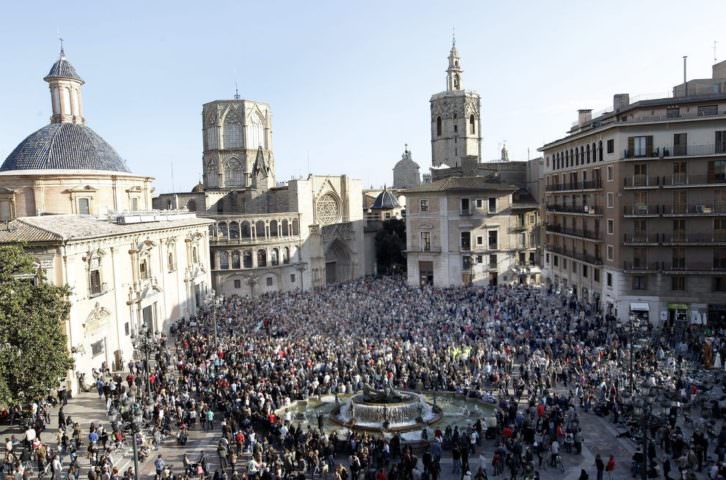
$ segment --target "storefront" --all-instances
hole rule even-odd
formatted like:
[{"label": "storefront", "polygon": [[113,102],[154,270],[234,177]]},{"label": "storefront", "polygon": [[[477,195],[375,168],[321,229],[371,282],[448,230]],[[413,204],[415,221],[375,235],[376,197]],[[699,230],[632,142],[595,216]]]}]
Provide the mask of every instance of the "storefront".
[{"label": "storefront", "polygon": [[648,303],[642,302],[635,302],[630,304],[630,315],[636,318],[641,321],[650,323],[650,307]]}]

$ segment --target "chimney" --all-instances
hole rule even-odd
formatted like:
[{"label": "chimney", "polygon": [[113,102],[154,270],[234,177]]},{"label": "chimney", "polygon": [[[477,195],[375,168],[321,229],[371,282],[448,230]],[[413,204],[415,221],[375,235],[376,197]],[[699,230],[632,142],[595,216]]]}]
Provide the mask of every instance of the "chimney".
[{"label": "chimney", "polygon": [[592,118],[592,109],[581,109],[579,110],[578,111],[578,127],[582,127],[591,122]]},{"label": "chimney", "polygon": [[629,94],[626,93],[622,94],[615,94],[613,98],[613,108],[615,112],[619,111],[629,105]]}]

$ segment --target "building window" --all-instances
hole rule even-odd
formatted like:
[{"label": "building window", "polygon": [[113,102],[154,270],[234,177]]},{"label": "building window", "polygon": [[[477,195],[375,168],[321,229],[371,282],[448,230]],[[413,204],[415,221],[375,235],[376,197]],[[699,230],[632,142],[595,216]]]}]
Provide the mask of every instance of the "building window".
[{"label": "building window", "polygon": [[496,197],[489,197],[488,202],[488,212],[491,213],[495,213],[497,209],[497,201]]},{"label": "building window", "polygon": [[608,166],[607,169],[607,180],[609,181],[613,181],[614,177],[613,172],[613,168],[612,166]]},{"label": "building window", "polygon": [[88,198],[79,198],[78,201],[78,213],[81,215],[90,215],[90,199]]},{"label": "building window", "polygon": [[555,255],[553,257],[553,265],[556,267],[558,267],[559,263],[559,256]]},{"label": "building window", "polygon": [[252,268],[253,266],[253,261],[252,252],[248,250],[247,250],[243,252],[243,267],[246,268]]},{"label": "building window", "polygon": [[150,278],[149,263],[149,262],[148,258],[144,258],[140,261],[139,272],[140,276],[139,274],[141,280],[146,280]]},{"label": "building window", "polygon": [[496,230],[492,230],[488,231],[488,247],[490,250],[494,250],[498,249],[498,231]]},{"label": "building window", "polygon": [[716,105],[706,105],[704,106],[699,106],[697,110],[697,115],[700,116],[707,116],[718,115],[718,106]]},{"label": "building window", "polygon": [[635,290],[646,290],[647,288],[647,277],[638,275],[632,277],[632,289]]},{"label": "building window", "polygon": [[481,199],[476,199],[475,203],[477,208],[481,209],[483,206],[483,200]]},{"label": "building window", "polygon": [[267,266],[267,255],[265,250],[258,250],[257,255],[257,266],[259,267],[263,267]]},{"label": "building window", "polygon": [[614,258],[614,248],[612,245],[608,245],[607,248],[607,257],[609,261],[612,261]]},{"label": "building window", "polygon": [[551,254],[547,253],[545,255],[545,263],[548,264],[550,263],[550,255]]},{"label": "building window", "polygon": [[437,136],[441,136],[442,134],[442,120],[440,116],[436,118],[436,130]]},{"label": "building window", "polygon": [[289,264],[290,262],[290,251],[289,247],[284,247],[283,251],[282,249],[283,260],[283,264]]},{"label": "building window", "polygon": [[91,295],[97,295],[102,293],[102,288],[100,266],[100,258],[92,258],[90,263],[89,280],[89,289]]},{"label": "building window", "polygon": [[614,234],[614,220],[612,219],[608,219],[607,222],[607,233],[610,235]]},{"label": "building window", "polygon": [[235,279],[234,282],[234,288],[236,289],[240,289],[241,287],[241,280],[237,279]]},{"label": "building window", "polygon": [[471,114],[469,120],[470,128],[470,132],[471,134],[475,134],[476,133],[475,122],[475,118],[473,114]]},{"label": "building window", "polygon": [[582,266],[582,276],[585,278],[589,277],[588,276],[588,266],[584,264]]},{"label": "building window", "polygon": [[421,245],[422,251],[426,252],[430,252],[431,250],[431,233],[429,232],[421,232]]},{"label": "building window", "polygon": [[726,130],[724,131],[715,131],[715,153],[726,153]]},{"label": "building window", "polygon": [[607,274],[606,272],[606,283],[608,287],[612,287],[613,286],[612,273],[608,272]]},{"label": "building window", "polygon": [[296,275],[293,273],[294,274],[290,274],[290,281],[291,283],[295,283],[296,279]]},{"label": "building window", "polygon": [[576,273],[577,271],[577,262],[573,261],[572,262],[572,271]]},{"label": "building window", "polygon": [[478,264],[482,264],[483,262],[483,256],[481,255],[477,255],[476,260]]},{"label": "building window", "polygon": [[707,171],[707,177],[708,182],[713,183],[721,183],[726,181],[726,160],[713,160],[708,162]]},{"label": "building window", "polygon": [[271,277],[267,277],[266,280],[266,286],[270,287],[273,286],[273,278]]},{"label": "building window", "polygon": [[567,268],[568,261],[567,258],[562,258],[562,269],[564,270],[568,269]]},{"label": "building window", "polygon": [[666,114],[667,118],[679,118],[680,116],[680,108],[676,107],[666,108]]},{"label": "building window", "polygon": [[600,270],[596,268],[594,268],[593,271],[593,279],[594,281],[599,283],[600,281]]},{"label": "building window", "polygon": [[610,208],[614,208],[614,193],[612,192],[607,192],[607,207]]},{"label": "building window", "polygon": [[674,276],[672,277],[671,278],[671,290],[676,291],[684,291],[685,289],[685,283],[686,278],[683,276]]},{"label": "building window", "polygon": [[726,292],[726,277],[714,277],[713,280],[713,284],[712,288],[713,292]]},{"label": "building window", "polygon": [[609,154],[614,153],[614,139],[608,139],[606,143],[607,153]]},{"label": "building window", "polygon": [[462,257],[462,271],[467,272],[471,270],[471,257],[467,255],[463,256]]},{"label": "building window", "polygon": [[423,212],[427,212],[429,209],[429,203],[427,199],[424,199],[420,200],[420,211]]},{"label": "building window", "polygon": [[469,251],[471,248],[471,244],[470,240],[471,234],[470,232],[461,232],[460,235],[460,240],[461,250],[464,251]]},{"label": "building window", "polygon": [[633,137],[628,137],[628,153],[627,157],[631,158],[634,157],[645,157],[652,156],[652,152],[653,136],[637,136]]},{"label": "building window", "polygon": [[174,261],[174,257],[173,253],[170,252],[168,255],[168,268],[169,272],[173,272],[175,269]]},{"label": "building window", "polygon": [[460,211],[462,214],[466,214],[470,213],[470,202],[468,198],[461,198],[460,201]]},{"label": "building window", "polygon": [[196,246],[193,246],[192,251],[192,260],[193,264],[195,264],[199,263],[198,253],[197,248]]},{"label": "building window", "polygon": [[496,254],[493,254],[489,255],[489,268],[497,268],[498,263]]},{"label": "building window", "polygon": [[476,238],[476,242],[477,246],[482,246],[483,244],[483,236],[477,236]]}]

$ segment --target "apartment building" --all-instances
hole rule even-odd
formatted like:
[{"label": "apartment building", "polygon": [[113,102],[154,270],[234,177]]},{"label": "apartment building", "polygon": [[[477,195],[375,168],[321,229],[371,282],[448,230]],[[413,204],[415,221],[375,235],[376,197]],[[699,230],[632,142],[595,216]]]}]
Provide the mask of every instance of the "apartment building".
[{"label": "apartment building", "polygon": [[580,110],[578,121],[566,136],[541,147],[545,160],[545,200],[543,208],[546,225],[544,269],[545,283],[595,305],[625,322],[632,315],[649,319],[653,324],[726,323],[726,93],[683,95],[683,90],[674,89],[675,97],[630,102],[628,94],[615,94],[612,109],[593,117],[591,110]]},{"label": "apartment building", "polygon": [[535,284],[540,282],[541,271],[537,264],[537,251],[538,205],[528,192],[515,186],[496,182],[490,178],[478,176],[450,177],[404,191],[407,201],[406,227],[408,283],[414,286],[430,284],[439,287],[467,285],[495,285],[501,282]]}]

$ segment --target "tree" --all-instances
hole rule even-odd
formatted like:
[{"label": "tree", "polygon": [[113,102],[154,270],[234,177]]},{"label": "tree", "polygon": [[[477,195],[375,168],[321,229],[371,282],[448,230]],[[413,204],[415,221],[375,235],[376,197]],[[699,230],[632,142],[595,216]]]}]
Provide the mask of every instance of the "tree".
[{"label": "tree", "polygon": [[66,337],[61,324],[68,316],[70,309],[68,298],[70,288],[51,285],[38,278],[34,258],[25,252],[21,245],[2,245],[0,249],[0,406],[27,402],[44,396],[64,378],[67,371],[73,367],[73,361],[67,350]]},{"label": "tree", "polygon": [[404,252],[406,245],[406,241],[405,220],[399,219],[391,219],[383,222],[381,230],[376,233],[375,239],[376,259],[378,267],[378,272],[382,274],[388,274],[406,271],[406,262]]}]

